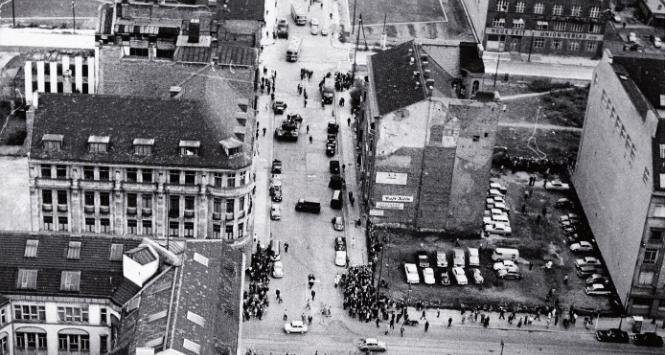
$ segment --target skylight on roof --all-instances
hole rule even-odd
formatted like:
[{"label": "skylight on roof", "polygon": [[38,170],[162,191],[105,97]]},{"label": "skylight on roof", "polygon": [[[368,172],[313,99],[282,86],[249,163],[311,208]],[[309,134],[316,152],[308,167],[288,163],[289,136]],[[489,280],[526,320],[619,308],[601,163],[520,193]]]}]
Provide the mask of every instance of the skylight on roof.
[{"label": "skylight on roof", "polygon": [[114,261],[122,261],[123,256],[124,252],[124,246],[123,244],[119,244],[113,243],[110,248],[110,251],[109,260]]},{"label": "skylight on roof", "polygon": [[32,289],[32,290],[36,289],[36,285],[38,272],[37,270],[23,269],[19,269],[18,271],[16,287],[19,289],[23,289],[27,290]]},{"label": "skylight on roof", "polygon": [[665,96],[664,94],[660,94],[659,97],[659,102],[661,107],[665,106]]},{"label": "skylight on roof", "polygon": [[184,339],[183,342],[183,348],[184,348],[198,354],[200,353],[201,346],[199,344],[187,339]]},{"label": "skylight on roof", "polygon": [[200,145],[200,141],[196,140],[180,140],[179,146],[180,150],[180,155],[183,156],[198,156],[199,154]]},{"label": "skylight on roof", "polygon": [[202,327],[205,327],[205,319],[201,316],[193,312],[189,311],[187,313],[187,319],[198,325]]},{"label": "skylight on roof", "polygon": [[207,267],[208,265],[209,259],[206,257],[198,253],[195,253],[193,258],[194,260],[195,261]]},{"label": "skylight on roof", "polygon": [[133,141],[134,150],[134,154],[139,155],[148,156],[152,154],[152,147],[154,146],[155,140],[153,139],[139,138],[135,138]]},{"label": "skylight on roof", "polygon": [[61,279],[60,290],[63,291],[80,291],[80,281],[81,271],[62,271],[61,275]]},{"label": "skylight on roof", "polygon": [[108,145],[110,141],[110,136],[97,136],[91,135],[93,136],[89,136],[88,143],[88,149],[90,153],[106,153],[107,151]]},{"label": "skylight on roof", "polygon": [[25,252],[24,257],[29,258],[33,258],[37,256],[37,255],[39,240],[27,240],[26,243]]},{"label": "skylight on roof", "polygon": [[67,255],[67,259],[80,259],[81,242],[77,241],[70,241],[68,247]]},{"label": "skylight on roof", "polygon": [[61,149],[62,144],[64,136],[59,134],[44,134],[42,138],[43,150],[51,152],[60,151]]}]

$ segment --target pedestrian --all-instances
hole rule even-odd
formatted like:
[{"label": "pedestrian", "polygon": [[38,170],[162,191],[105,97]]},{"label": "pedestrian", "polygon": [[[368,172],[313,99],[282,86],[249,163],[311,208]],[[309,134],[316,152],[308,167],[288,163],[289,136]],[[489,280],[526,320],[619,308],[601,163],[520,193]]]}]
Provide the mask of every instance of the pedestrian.
[{"label": "pedestrian", "polygon": [[424,331],[427,332],[429,328],[430,323],[427,321],[426,322],[424,327]]},{"label": "pedestrian", "polygon": [[569,280],[567,273],[565,276],[564,274],[563,283],[565,285],[567,285],[568,281],[568,278]]},{"label": "pedestrian", "polygon": [[313,317],[312,315],[308,315],[307,320],[308,320],[308,324],[311,325],[312,323]]},{"label": "pedestrian", "polygon": [[304,108],[308,107],[307,106],[307,98],[305,98],[304,101]]},{"label": "pedestrian", "polygon": [[310,145],[312,143],[313,139],[311,135],[310,134],[309,139]]},{"label": "pedestrian", "polygon": [[530,272],[533,268],[533,262],[529,262],[529,270]]},{"label": "pedestrian", "polygon": [[311,291],[312,301],[314,301],[316,292],[314,291],[316,290],[313,290]]},{"label": "pedestrian", "polygon": [[297,91],[299,97],[302,93],[302,86],[299,82],[297,86]]},{"label": "pedestrian", "polygon": [[463,324],[465,324],[466,317],[467,317],[466,315],[462,315],[461,322]]},{"label": "pedestrian", "polygon": [[351,122],[351,118],[347,118],[347,123],[350,128]]},{"label": "pedestrian", "polygon": [[489,325],[490,319],[489,315],[485,318],[484,327],[486,327],[486,329]]},{"label": "pedestrian", "polygon": [[437,308],[437,318],[441,317],[440,316],[440,309]]},{"label": "pedestrian", "polygon": [[270,94],[271,100],[271,102],[274,102],[275,100],[275,96],[274,91]]},{"label": "pedestrian", "polygon": [[307,89],[303,87],[303,96],[305,99],[305,101],[308,97],[306,90]]},{"label": "pedestrian", "polygon": [[324,108],[325,108],[325,101],[322,97],[321,102],[321,107]]},{"label": "pedestrian", "polygon": [[342,164],[342,170],[344,174],[345,172],[345,164]]},{"label": "pedestrian", "polygon": [[287,313],[287,309],[286,308],[283,315],[283,319],[285,322],[288,318]]},{"label": "pedestrian", "polygon": [[448,322],[448,328],[450,328],[452,324],[453,319],[451,318],[453,317],[449,317]]},{"label": "pedestrian", "polygon": [[262,132],[263,132],[263,136],[267,135],[266,134],[266,130],[267,131],[265,127],[263,127]]},{"label": "pedestrian", "polygon": [[402,313],[398,313],[396,318],[396,322],[399,323],[402,317]]},{"label": "pedestrian", "polygon": [[321,8],[323,8],[323,2],[321,2]]},{"label": "pedestrian", "polygon": [[403,337],[404,333],[404,327],[402,327],[404,326],[400,327],[400,336]]},{"label": "pedestrian", "polygon": [[288,254],[289,244],[285,242],[284,244],[284,248],[286,254],[287,252]]},{"label": "pedestrian", "polygon": [[504,319],[505,321],[505,312],[503,308],[501,308],[500,311],[499,320]]},{"label": "pedestrian", "polygon": [[308,124],[306,127],[307,134],[308,133],[309,133],[310,128]]},{"label": "pedestrian", "polygon": [[279,300],[280,296],[280,290],[278,289],[277,288],[275,292],[276,294],[276,299]]},{"label": "pedestrian", "polygon": [[376,321],[375,321],[377,329],[378,327],[379,329],[379,325],[380,321],[378,317],[377,317]]},{"label": "pedestrian", "polygon": [[393,319],[391,319],[390,322],[390,329],[394,329],[395,320]]}]

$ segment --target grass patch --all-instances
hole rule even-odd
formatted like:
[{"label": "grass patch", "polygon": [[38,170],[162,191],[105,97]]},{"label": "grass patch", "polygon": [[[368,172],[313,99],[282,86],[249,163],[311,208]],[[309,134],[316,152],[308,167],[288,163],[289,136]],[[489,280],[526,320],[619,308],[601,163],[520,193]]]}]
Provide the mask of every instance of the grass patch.
[{"label": "grass patch", "polygon": [[[539,150],[545,153],[550,158],[571,158],[576,156],[579,144],[580,136],[579,132],[560,131],[537,129],[534,135],[534,140]],[[530,157],[538,158],[539,156],[526,145],[529,138],[533,134],[533,129],[527,128],[499,127],[496,143],[496,146],[505,147],[511,156]]]},{"label": "grass patch", "polygon": [[[526,122],[534,122],[537,117],[539,123],[575,127],[582,127],[585,113],[588,93],[588,88],[574,88],[566,90],[556,91],[552,93],[536,97],[530,97],[506,101],[507,110],[504,116],[505,121]],[[540,113],[537,112],[540,106]]]}]

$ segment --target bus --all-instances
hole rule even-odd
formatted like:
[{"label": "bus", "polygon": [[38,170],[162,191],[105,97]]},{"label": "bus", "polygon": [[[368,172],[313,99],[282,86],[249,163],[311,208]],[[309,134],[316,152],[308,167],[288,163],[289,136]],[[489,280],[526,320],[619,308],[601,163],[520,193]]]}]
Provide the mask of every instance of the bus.
[{"label": "bus", "polygon": [[299,55],[301,48],[302,43],[302,39],[298,38],[294,38],[289,42],[288,47],[286,53],[286,60],[289,62],[294,62],[298,61]]},{"label": "bus", "polygon": [[307,17],[304,10],[298,6],[293,3],[291,5],[291,15],[293,20],[295,24],[299,26],[303,26],[307,24]]}]

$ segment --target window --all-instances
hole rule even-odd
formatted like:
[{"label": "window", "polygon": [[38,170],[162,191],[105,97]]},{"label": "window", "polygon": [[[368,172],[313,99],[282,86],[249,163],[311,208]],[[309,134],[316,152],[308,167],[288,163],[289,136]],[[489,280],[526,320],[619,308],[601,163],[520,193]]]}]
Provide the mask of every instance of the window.
[{"label": "window", "polygon": [[240,212],[244,211],[245,207],[245,197],[243,196],[238,198],[238,208]]},{"label": "window", "polygon": [[0,338],[0,353],[1,355],[5,355],[9,354],[8,345],[8,340],[7,336],[4,336]]},{"label": "window", "polygon": [[602,26],[598,24],[591,24],[590,27],[590,32],[593,33],[600,33],[602,28]]},{"label": "window", "polygon": [[137,194],[133,193],[129,193],[128,195],[127,193],[127,207],[132,208],[136,208],[137,206]]},{"label": "window", "polygon": [[523,19],[516,19],[518,20],[513,20],[513,28],[516,29],[523,29],[525,25]]},{"label": "window", "polygon": [[220,173],[214,173],[213,177],[213,181],[214,187],[219,188],[223,187],[222,186],[222,176],[224,176]]},{"label": "window", "polygon": [[101,218],[100,221],[101,232],[104,233],[109,233],[110,231],[110,219],[106,218]]},{"label": "window", "polygon": [[68,352],[89,352],[89,335],[85,334],[58,334],[58,350]]},{"label": "window", "polygon": [[580,16],[581,14],[581,6],[572,6],[571,9],[571,16]]},{"label": "window", "polygon": [[221,214],[221,204],[222,202],[220,198],[214,198],[213,203],[213,213],[216,213]]},{"label": "window", "polygon": [[516,4],[515,11],[518,13],[524,13],[525,9],[525,3],[523,2],[519,2]]},{"label": "window", "polygon": [[554,49],[561,49],[562,44],[562,40],[560,39],[552,39],[551,42],[551,48]]},{"label": "window", "polygon": [[592,42],[587,42],[585,47],[586,51],[592,52],[597,50],[598,46],[598,42],[594,42],[596,41]]},{"label": "window", "polygon": [[235,200],[233,199],[227,199],[226,202],[226,213],[233,213],[234,211]]},{"label": "window", "polygon": [[58,217],[58,231],[63,231],[63,232],[68,230],[68,218],[63,216],[62,217]]},{"label": "window", "polygon": [[193,238],[194,236],[194,223],[192,222],[186,222],[184,223],[184,227],[185,237],[188,238]]},{"label": "window", "polygon": [[143,235],[149,235],[153,234],[152,227],[152,221],[150,220],[143,220],[142,223]]},{"label": "window", "polygon": [[600,13],[600,8],[596,6],[593,6],[589,11],[589,16],[592,18],[598,18]]},{"label": "window", "polygon": [[142,195],[142,208],[147,209],[152,209],[152,195],[151,195],[146,194]]},{"label": "window", "polygon": [[534,11],[533,9],[534,14],[543,14],[544,12],[544,7],[543,3],[536,3],[534,6]]},{"label": "window", "polygon": [[134,150],[134,154],[137,155],[147,156],[151,155],[152,151],[152,147],[154,144],[154,139],[147,139],[137,138],[133,140]]},{"label": "window", "polygon": [[45,321],[45,306],[25,304],[14,304],[14,320]]},{"label": "window", "polygon": [[57,309],[59,321],[64,322],[89,322],[89,312],[87,307],[80,307],[59,306]]},{"label": "window", "polygon": [[45,204],[52,204],[52,191],[50,190],[42,190],[42,203]]},{"label": "window", "polygon": [[654,264],[657,262],[658,254],[658,249],[654,248],[646,248],[643,263],[646,264]]},{"label": "window", "polygon": [[67,191],[65,190],[58,190],[57,193],[58,204],[63,205],[67,205]]},{"label": "window", "polygon": [[653,283],[654,276],[654,272],[652,271],[642,271],[639,273],[638,280],[638,285],[643,286],[651,286]]},{"label": "window", "polygon": [[74,291],[78,292],[80,289],[80,281],[81,271],[62,271],[61,276],[60,291]]},{"label": "window", "polygon": [[659,155],[661,159],[665,159],[665,144],[659,144]]},{"label": "window", "polygon": [[104,181],[109,181],[110,179],[110,168],[108,167],[99,167],[99,180]]},{"label": "window", "polygon": [[229,240],[233,239],[233,225],[231,224],[225,226],[225,234],[228,240],[229,238]]},{"label": "window", "polygon": [[109,207],[110,207],[110,193],[106,192],[101,192],[99,193],[100,201],[100,206]]},{"label": "window", "polygon": [[544,46],[544,39],[542,38],[535,38],[534,41],[534,48],[543,48]]},{"label": "window", "polygon": [[100,345],[100,353],[103,354],[107,353],[108,351],[108,336],[106,335],[100,335],[100,341],[99,339]]},{"label": "window", "polygon": [[169,235],[174,237],[178,237],[179,235],[179,226],[180,228],[179,222],[169,222]]},{"label": "window", "polygon": [[16,341],[15,348],[22,350],[37,350],[35,349],[43,350],[47,350],[47,340],[46,333],[38,333],[20,332],[16,332]]},{"label": "window", "polygon": [[555,31],[565,31],[566,23],[564,22],[552,22],[552,29]]},{"label": "window", "polygon": [[220,239],[221,237],[221,226],[218,224],[213,224],[213,238],[216,239]]},{"label": "window", "polygon": [[87,232],[91,232],[94,233],[95,231],[95,219],[93,218],[85,218],[85,229]]},{"label": "window", "polygon": [[38,250],[39,240],[26,240],[26,244],[24,253],[24,257],[29,258],[35,258],[37,255]]},{"label": "window", "polygon": [[647,184],[650,178],[650,173],[648,169],[649,168],[645,168],[643,174],[643,182]]},{"label": "window", "polygon": [[547,30],[549,25],[549,23],[545,21],[537,21],[536,25],[536,29],[539,30]]},{"label": "window", "polygon": [[141,172],[142,178],[142,182],[145,183],[152,183],[153,177],[153,173],[151,169],[142,169]]},{"label": "window", "polygon": [[184,200],[185,204],[185,210],[188,211],[193,211],[195,207],[195,197],[193,196],[185,196]]},{"label": "window", "polygon": [[498,28],[502,28],[505,27],[505,18],[494,18],[492,23],[492,27]]},{"label": "window", "polygon": [[84,192],[84,205],[87,206],[94,206],[94,202],[95,198],[94,192],[89,191],[85,191],[87,192]]},{"label": "window", "polygon": [[110,141],[110,136],[89,136],[88,143],[88,149],[90,153],[107,153],[107,147]]},{"label": "window", "polygon": [[86,166],[84,167],[83,168],[83,176],[84,180],[94,180],[94,167]]},{"label": "window", "polygon": [[192,140],[180,140],[179,144],[180,154],[182,156],[198,156],[199,152],[200,145],[200,141]]},{"label": "window", "polygon": [[180,208],[180,197],[178,196],[170,196],[169,199],[169,217],[172,218],[178,218],[180,215],[179,206]]},{"label": "window", "polygon": [[192,185],[196,183],[196,173],[192,171],[185,171],[184,176],[185,174],[185,184]]},{"label": "window", "polygon": [[236,185],[236,174],[234,173],[229,173],[227,176],[227,187],[235,187]]},{"label": "window", "polygon": [[53,217],[51,216],[44,216],[43,219],[43,230],[48,231],[52,231],[53,229]]},{"label": "window", "polygon": [[1,326],[7,323],[7,318],[6,309],[4,308],[0,308],[0,326]]},{"label": "window", "polygon": [[41,171],[41,177],[44,178],[52,178],[52,169],[51,165],[41,165],[40,169]]},{"label": "window", "polygon": [[169,183],[172,184],[180,184],[180,171],[178,170],[172,170],[170,171],[169,172]]},{"label": "window", "polygon": [[70,241],[68,244],[67,259],[80,259],[81,242],[79,241]]},{"label": "window", "polygon": [[570,41],[568,44],[568,50],[571,51],[578,51],[580,47],[580,43],[577,41]]},{"label": "window", "polygon": [[664,241],[663,240],[664,231],[662,230],[651,229],[650,232],[648,242],[654,244],[660,244]]},{"label": "window", "polygon": [[238,238],[242,238],[244,235],[244,223],[239,223],[238,226]]},{"label": "window", "polygon": [[38,271],[30,269],[19,269],[16,281],[16,287],[19,289],[36,289],[37,285],[36,286],[37,281]]},{"label": "window", "polygon": [[584,32],[585,30],[585,26],[584,24],[576,23],[570,23],[570,27],[569,27],[571,32]]},{"label": "window", "polygon": [[63,179],[67,178],[67,167],[64,165],[57,165],[56,168],[56,177],[59,179]]},{"label": "window", "polygon": [[126,173],[126,180],[129,182],[137,182],[137,179],[138,169],[134,168],[127,168]]},{"label": "window", "polygon": [[563,11],[563,6],[561,5],[554,5],[552,8],[552,15],[558,16],[562,15]]},{"label": "window", "polygon": [[133,219],[128,219],[127,222],[127,233],[130,234],[137,234],[137,220]]},{"label": "window", "polygon": [[507,11],[508,7],[508,1],[506,0],[497,0],[496,5],[497,3],[496,10],[497,11]]},{"label": "window", "polygon": [[241,186],[247,184],[247,173],[248,172],[244,171],[240,173],[240,184]]},{"label": "window", "polygon": [[122,244],[117,243],[113,243],[110,248],[109,260],[112,261],[122,261],[124,252],[124,245]]}]

